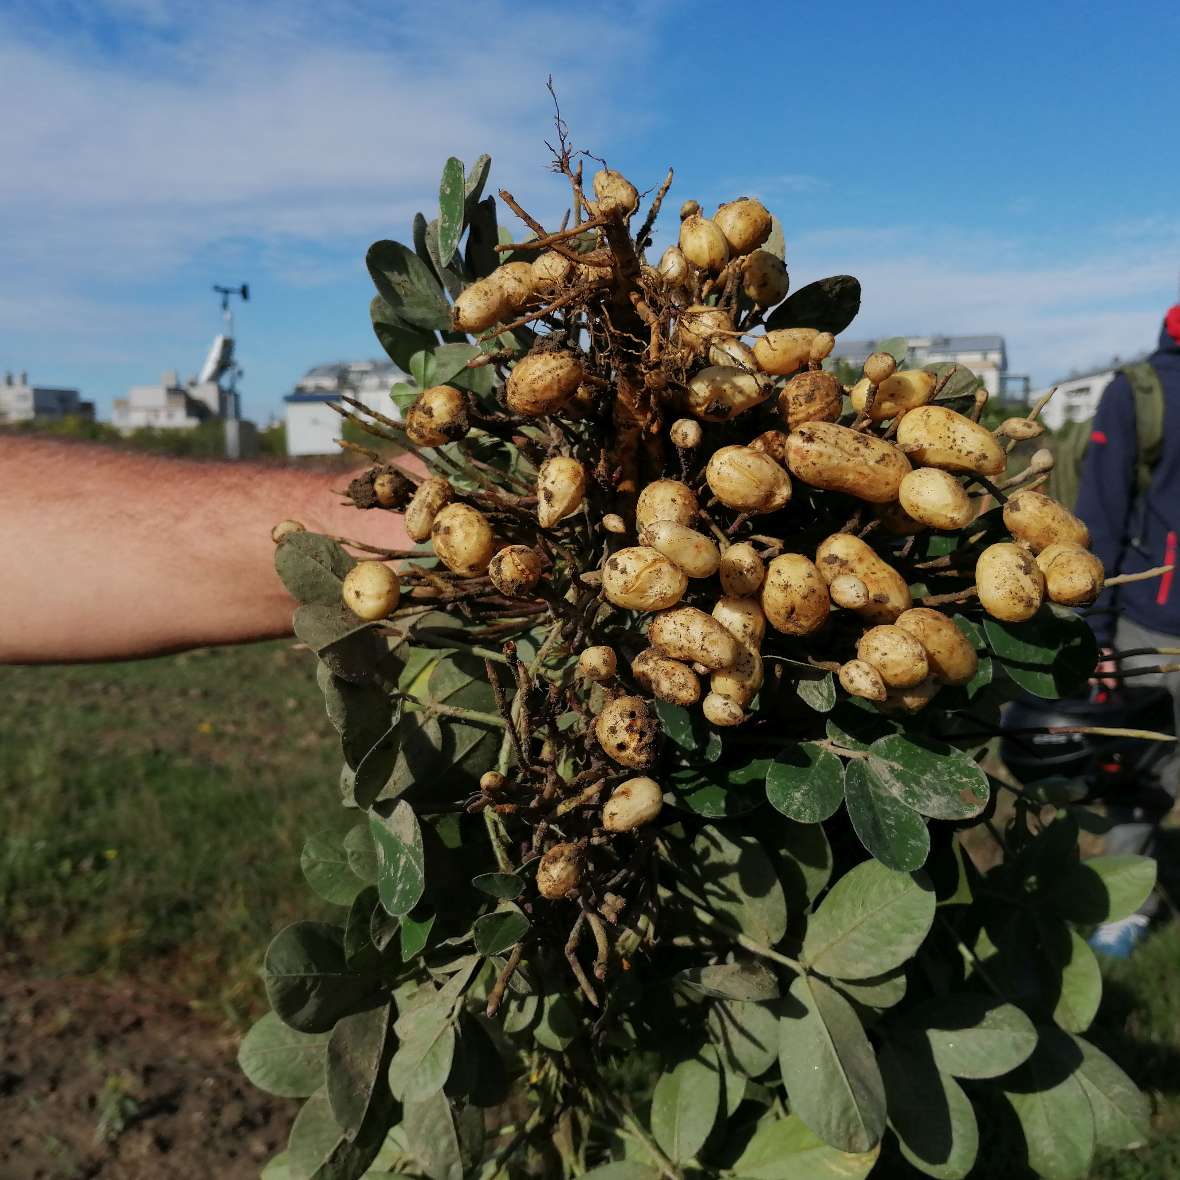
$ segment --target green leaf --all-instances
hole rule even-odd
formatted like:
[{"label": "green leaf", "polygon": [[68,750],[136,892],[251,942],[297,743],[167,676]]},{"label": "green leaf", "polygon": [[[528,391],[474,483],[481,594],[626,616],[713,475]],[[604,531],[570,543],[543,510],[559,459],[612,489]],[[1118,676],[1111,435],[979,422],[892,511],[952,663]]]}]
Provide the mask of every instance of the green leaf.
[{"label": "green leaf", "polygon": [[563,993],[551,993],[544,997],[539,1021],[533,1029],[533,1037],[538,1044],[555,1052],[563,1052],[574,1039],[580,1030],[578,1010],[571,998]]},{"label": "green leaf", "polygon": [[670,741],[687,752],[694,753],[701,748],[701,739],[704,728],[687,709],[661,700],[655,700],[655,709],[665,734]]},{"label": "green leaf", "polygon": [[819,823],[833,815],[839,808],[844,798],[844,766],[837,756],[812,742],[805,742],[781,750],[766,772],[766,798],[781,813],[800,823]]},{"label": "green leaf", "polygon": [[812,328],[837,334],[844,331],[855,317],[860,307],[861,293],[860,283],[853,276],[837,275],[811,283],[789,296],[766,320],[767,330],[783,328]]},{"label": "green leaf", "polygon": [[785,262],[786,254],[785,236],[782,225],[777,216],[771,215],[772,230],[768,238],[761,248]]},{"label": "green leaf", "polygon": [[925,819],[885,790],[869,769],[866,760],[858,759],[850,762],[845,769],[844,782],[845,803],[854,831],[868,852],[886,868],[899,872],[916,870],[924,864],[929,853],[930,839]]},{"label": "green leaf", "polygon": [[299,532],[286,535],[275,548],[275,568],[286,589],[300,604],[323,603],[340,606],[343,578],[357,562],[340,545],[323,536],[309,532]]},{"label": "green leaf", "polygon": [[393,306],[377,295],[370,303],[370,315],[375,335],[388,356],[403,372],[407,372],[410,358],[416,352],[433,347],[438,341],[433,332],[414,327],[402,320]]},{"label": "green leaf", "polygon": [[297,1175],[292,1169],[289,1152],[284,1150],[270,1159],[263,1168],[258,1180],[302,1180],[302,1175]]},{"label": "green leaf", "polygon": [[913,956],[929,931],[935,912],[935,894],[924,874],[896,873],[872,860],[856,866],[837,881],[810,919],[802,950],[809,967],[834,978],[866,979],[892,971]]},{"label": "green leaf", "polygon": [[412,914],[404,916],[400,921],[399,928],[401,958],[403,962],[408,962],[422,952],[427,943],[436,920],[436,914],[429,913],[417,918]]},{"label": "green leaf", "polygon": [[792,1109],[817,1136],[841,1151],[859,1153],[870,1151],[879,1144],[885,1125],[885,1095],[882,1080],[871,1046],[851,1005],[823,980],[803,974],[792,983],[789,995],[794,1002],[780,1021],[779,1064]]},{"label": "green leaf", "polygon": [[1084,1058],[1076,1042],[1065,1033],[1053,1028],[1041,1028],[1036,1052],[1020,1068],[1003,1078],[1003,1092],[1015,1111],[1025,1137],[1029,1166],[1047,1180],[1071,1180],[1085,1176],[1091,1164],[1095,1145],[1095,1118],[1078,1073]]},{"label": "green leaf", "polygon": [[384,913],[379,904],[376,888],[370,884],[363,887],[353,900],[346,922],[343,945],[346,961],[349,969],[359,973],[378,970],[381,966],[383,948],[376,945],[372,936],[372,923],[374,912]]},{"label": "green leaf", "polygon": [[357,617],[342,602],[311,602],[295,608],[294,630],[296,636],[317,653],[361,631],[373,627],[374,623]]},{"label": "green leaf", "polygon": [[[396,382],[391,386],[390,395],[391,399],[403,417],[416,400],[420,391],[417,385],[404,382]],[[413,362],[413,357],[420,354],[416,353],[410,355],[409,364]]]},{"label": "green leaf", "polygon": [[959,398],[973,397],[977,390],[984,386],[983,380],[966,367],[956,362],[938,362],[924,366],[925,371],[932,373],[939,379],[934,400],[943,401]]},{"label": "green leaf", "polygon": [[650,1166],[634,1161],[623,1160],[604,1165],[582,1174],[582,1180],[660,1180],[662,1173]]},{"label": "green leaf", "polygon": [[405,1103],[420,1102],[443,1088],[451,1069],[455,1051],[455,1019],[462,995],[479,960],[477,956],[469,956],[459,971],[437,992],[425,987],[426,999],[418,999],[399,1014],[395,1029],[400,1042],[389,1066],[389,1085],[394,1096]]},{"label": "green leaf", "polygon": [[869,1175],[878,1158],[879,1146],[862,1153],[847,1153],[830,1146],[814,1135],[797,1115],[792,1114],[785,1117],[761,1123],[732,1169],[734,1175],[742,1180],[862,1180]]},{"label": "green leaf", "polygon": [[440,185],[439,201],[440,213],[438,234],[439,254],[442,265],[447,265],[455,252],[464,228],[465,206],[464,166],[461,160],[451,156],[445,164]]},{"label": "green leaf", "polygon": [[449,382],[465,370],[468,362],[480,354],[479,347],[463,343],[447,343],[437,347],[432,351],[433,373],[433,383],[438,384]]},{"label": "green leaf", "polygon": [[388,1061],[387,1046],[392,1022],[392,1006],[387,1004],[382,1007],[344,1017],[332,1031],[327,1049],[327,1092],[329,1103],[338,1126],[347,1134],[354,1135],[361,1126],[377,1088],[386,1086],[384,1074]]},{"label": "green leaf", "polygon": [[1151,1104],[1148,1098],[1110,1057],[1082,1038],[1075,1036],[1073,1040],[1083,1058],[1076,1075],[1088,1099],[1094,1116],[1097,1144],[1114,1149],[1128,1149],[1141,1146],[1151,1139]]},{"label": "green leaf", "polygon": [[347,966],[343,948],[343,932],[339,926],[303,921],[290,925],[278,933],[268,947],[264,962],[263,975],[267,995],[273,1009],[286,1024],[302,1032],[316,1033],[329,1031],[340,1018],[373,1006],[378,995],[378,981],[373,975],[353,973]]},{"label": "green leaf", "polygon": [[837,983],[838,990],[861,1008],[884,1009],[896,1005],[904,998],[907,987],[907,979],[903,968],[895,971],[867,979],[854,981],[842,980]]},{"label": "green leaf", "polygon": [[317,895],[334,905],[349,906],[363,884],[351,870],[346,854],[339,839],[331,832],[323,832],[309,838],[304,844],[301,855],[301,868],[308,884]]},{"label": "green leaf", "polygon": [[495,200],[491,196],[478,202],[467,216],[469,229],[465,257],[468,271],[477,279],[490,275],[499,264],[500,260],[495,248],[499,241]]},{"label": "green leaf", "polygon": [[288,1143],[289,1167],[292,1174],[305,1180],[315,1173],[323,1159],[328,1155],[339,1138],[340,1130],[332,1114],[325,1089],[320,1089],[310,1096],[297,1113],[291,1128]]},{"label": "green leaf", "polygon": [[1102,976],[1096,956],[1084,939],[1071,929],[1068,933],[1069,959],[1060,967],[1060,984],[1053,1012],[1054,1021],[1067,1032],[1082,1033],[1089,1027],[1097,1013],[1102,994]]},{"label": "green leaf", "polygon": [[366,263],[370,274],[382,298],[394,311],[399,318],[413,327],[429,330],[450,328],[450,311],[438,281],[418,256],[400,243],[385,240],[373,243],[366,255]]},{"label": "green leaf", "polygon": [[240,1045],[237,1058],[239,1065],[252,1084],[268,1093],[282,1097],[307,1097],[325,1083],[325,1056],[328,1034],[305,1034],[290,1028],[273,1012],[267,1012],[247,1033]]},{"label": "green leaf", "polygon": [[461,293],[465,285],[462,259],[453,253],[446,263],[443,262],[439,245],[439,219],[435,218],[425,227],[424,240],[425,252],[431,268],[441,281],[448,295],[453,299]]},{"label": "green leaf", "polygon": [[924,1005],[918,1014],[935,1062],[939,1069],[958,1077],[980,1079],[999,1077],[1020,1066],[1036,1048],[1037,1034],[1031,1021],[1019,1008],[982,994],[960,993]]},{"label": "green leaf", "polygon": [[359,879],[368,884],[375,884],[377,879],[377,867],[376,850],[368,822],[362,822],[353,826],[343,838],[342,845],[351,870]]},{"label": "green leaf", "polygon": [[746,834],[729,835],[716,828],[703,828],[693,840],[688,862],[680,865],[681,881],[689,893],[724,925],[768,946],[774,946],[784,935],[788,926],[785,896],[772,863],[757,840]]},{"label": "green leaf", "polygon": [[401,749],[405,726],[401,701],[399,701],[388,727],[358,762],[353,783],[353,799],[359,808],[368,809],[375,803],[394,772]]},{"label": "green leaf", "polygon": [[804,703],[817,712],[828,713],[835,705],[837,699],[833,675],[828,671],[823,676],[812,678],[801,678],[796,683],[797,694]]},{"label": "green leaf", "polygon": [[987,641],[996,659],[1015,683],[1037,697],[1054,699],[1069,695],[1083,685],[1095,667],[1098,654],[1097,645],[1090,627],[1073,610],[1051,605],[1043,607],[1032,619],[1022,623],[1005,623],[989,617],[984,620],[984,630]]},{"label": "green leaf", "polygon": [[405,1103],[419,1102],[442,1090],[452,1067],[455,1050],[455,1032],[453,1024],[449,1020],[420,1032],[416,1027],[398,1048],[389,1067],[389,1086],[395,1097]]},{"label": "green leaf", "polygon": [[464,1172],[459,1136],[451,1106],[447,1096],[440,1090],[422,1100],[407,1103],[404,1110],[403,1121],[408,1149],[429,1180],[462,1180]]},{"label": "green leaf", "polygon": [[899,368],[904,366],[908,356],[909,347],[908,338],[901,336],[894,336],[877,342],[875,351],[887,353],[895,360]]},{"label": "green leaf", "polygon": [[780,993],[777,976],[766,964],[759,960],[748,959],[736,962],[686,969],[675,977],[677,981],[693,990],[712,997],[743,1001],[759,1001],[777,998]]},{"label": "green leaf", "polygon": [[400,799],[388,817],[371,816],[370,823],[377,851],[378,876],[377,883],[381,903],[388,913],[399,917],[408,913],[419,902],[425,887],[424,856],[421,832],[412,808],[406,801]]},{"label": "green leaf", "polygon": [[764,797],[762,782],[771,764],[768,759],[760,759],[743,767],[735,768],[712,765],[697,765],[677,768],[669,777],[668,782],[674,805],[707,819],[735,818],[749,813],[761,805]]},{"label": "green leaf", "polygon": [[464,187],[465,211],[465,218],[469,219],[472,211],[480,201],[482,194],[491,167],[491,156],[485,153],[480,155],[467,171]]},{"label": "green leaf", "polygon": [[950,1076],[938,1070],[929,1054],[929,1049],[920,1042],[890,1042],[880,1054],[879,1062],[886,1089],[889,1122],[898,1137],[903,1155],[922,1172],[939,1180],[964,1180],[975,1163],[979,1147],[978,1125],[972,1104],[960,1085]]},{"label": "green leaf", "polygon": [[828,884],[832,869],[832,853],[823,827],[817,824],[801,824],[784,818],[777,824],[769,838],[778,854],[780,870],[789,910],[808,908]]},{"label": "green leaf", "polygon": [[478,875],[472,879],[472,885],[478,890],[494,897],[507,900],[512,900],[519,896],[524,889],[524,883],[520,877],[513,873],[497,872],[490,872]]},{"label": "green leaf", "polygon": [[476,949],[485,956],[500,954],[517,944],[530,927],[529,919],[515,905],[482,916],[475,920],[473,931]]},{"label": "green leaf", "polygon": [[710,1061],[695,1057],[681,1060],[672,1071],[663,1074],[655,1084],[650,1119],[652,1133],[658,1145],[676,1163],[683,1163],[693,1158],[703,1145],[711,1131],[719,1110],[721,1094],[721,1075],[714,1055],[709,1050]]},{"label": "green leaf", "polygon": [[351,1133],[344,1131],[336,1122],[325,1090],[321,1089],[311,1096],[300,1110],[291,1129],[288,1145],[289,1174],[302,1180],[357,1180],[377,1157],[394,1116],[392,1102],[386,1088],[380,1085],[375,1087],[360,1125]]},{"label": "green leaf", "polygon": [[950,820],[972,818],[981,812],[989,800],[988,777],[976,763],[953,747],[926,739],[919,742],[904,734],[892,734],[872,742],[866,764],[869,774],[880,786],[911,809],[929,817]]},{"label": "green leaf", "polygon": [[707,1034],[725,1068],[745,1078],[754,1079],[766,1072],[776,1061],[778,1054],[778,1004],[735,1001],[721,1001],[711,1006],[706,1023]]},{"label": "green leaf", "polygon": [[391,702],[388,696],[372,683],[357,684],[333,675],[326,665],[320,662],[316,668],[317,683],[323,695],[327,715],[340,736],[342,751],[346,762],[354,770],[362,759],[390,728],[392,714]]},{"label": "green leaf", "polygon": [[1071,864],[1056,880],[1049,893],[1050,905],[1067,920],[1088,925],[1117,921],[1135,912],[1149,896],[1155,884],[1157,869],[1156,861],[1149,857],[1129,854],[1093,857]]}]

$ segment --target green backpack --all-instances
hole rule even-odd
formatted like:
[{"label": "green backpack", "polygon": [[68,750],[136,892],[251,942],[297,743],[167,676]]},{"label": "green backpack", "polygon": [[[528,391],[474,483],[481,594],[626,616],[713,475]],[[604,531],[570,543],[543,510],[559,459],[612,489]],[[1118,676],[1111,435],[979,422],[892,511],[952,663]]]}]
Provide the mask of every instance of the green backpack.
[{"label": "green backpack", "polygon": [[[1138,449],[1136,464],[1136,495],[1141,497],[1150,485],[1153,471],[1162,451],[1165,400],[1163,388],[1157,373],[1149,362],[1140,362],[1120,369],[1130,382],[1134,403]],[[1093,431],[1093,418],[1082,421],[1068,422],[1055,433],[1050,444],[1056,457],[1049,483],[1049,494],[1070,509],[1076,505],[1083,462]]]}]

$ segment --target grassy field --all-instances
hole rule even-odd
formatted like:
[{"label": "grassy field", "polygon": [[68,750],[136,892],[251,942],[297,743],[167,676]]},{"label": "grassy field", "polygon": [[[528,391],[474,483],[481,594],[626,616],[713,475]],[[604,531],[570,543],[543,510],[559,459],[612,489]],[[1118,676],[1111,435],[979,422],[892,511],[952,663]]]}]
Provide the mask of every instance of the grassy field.
[{"label": "grassy field", "polygon": [[[89,974],[164,988],[190,1006],[241,1029],[264,1005],[257,969],[266,941],[283,923],[321,910],[300,877],[299,852],[306,834],[349,824],[334,796],[339,754],[315,687],[311,659],[281,643],[231,650],[205,651],[136,664],[54,669],[0,669],[5,726],[0,751],[0,944],[6,966],[34,975]],[[1132,961],[1108,967],[1106,1000],[1092,1036],[1154,1093],[1158,1139],[1147,1149],[1101,1162],[1092,1175],[1107,1180],[1152,1180],[1180,1175],[1180,925],[1163,928]]]},{"label": "grassy field", "polygon": [[310,657],[283,644],[201,651],[158,660],[97,667],[0,669],[6,733],[0,745],[0,903],[5,952],[37,972],[133,974],[148,983],[165,982],[194,1005],[242,1025],[264,1005],[257,974],[262,949],[279,925],[319,909],[300,878],[299,854],[304,838],[315,830],[349,825],[335,797],[339,750],[322,708]]}]

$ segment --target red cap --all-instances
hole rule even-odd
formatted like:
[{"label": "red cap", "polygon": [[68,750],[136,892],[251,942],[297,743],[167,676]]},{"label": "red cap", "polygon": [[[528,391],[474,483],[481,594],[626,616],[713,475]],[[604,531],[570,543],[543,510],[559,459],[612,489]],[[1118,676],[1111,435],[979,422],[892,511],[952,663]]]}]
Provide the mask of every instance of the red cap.
[{"label": "red cap", "polygon": [[1175,343],[1180,344],[1180,303],[1170,308],[1166,314],[1165,321],[1165,328],[1168,334]]}]

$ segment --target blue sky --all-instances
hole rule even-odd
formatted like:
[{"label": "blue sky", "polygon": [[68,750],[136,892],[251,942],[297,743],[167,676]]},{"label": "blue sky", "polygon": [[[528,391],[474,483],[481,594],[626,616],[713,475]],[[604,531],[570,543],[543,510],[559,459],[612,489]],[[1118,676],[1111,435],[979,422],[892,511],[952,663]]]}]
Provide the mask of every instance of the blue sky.
[{"label": "blue sky", "polygon": [[865,304],[849,335],[1000,331],[1007,337],[1011,367],[1041,382],[1151,346],[1180,276],[1180,5],[1072,2],[769,4],[758,7],[699,3],[403,3],[391,0],[0,0],[0,77],[5,78],[6,114],[0,122],[0,368],[25,369],[36,382],[78,385],[105,412],[128,385],[198,368],[219,319],[210,284],[250,281],[254,300],[238,315],[245,412],[264,421],[305,368],[325,360],[379,355],[368,325],[364,249],[375,237],[408,237],[412,213],[432,206],[444,158],[493,154],[493,180],[550,218],[566,194],[545,168],[552,112],[544,78],[553,73],[573,139],[647,187],[676,167],[671,210],[690,195],[709,205],[746,192],[761,196],[784,221],[793,285],[833,272],[858,274]]}]

